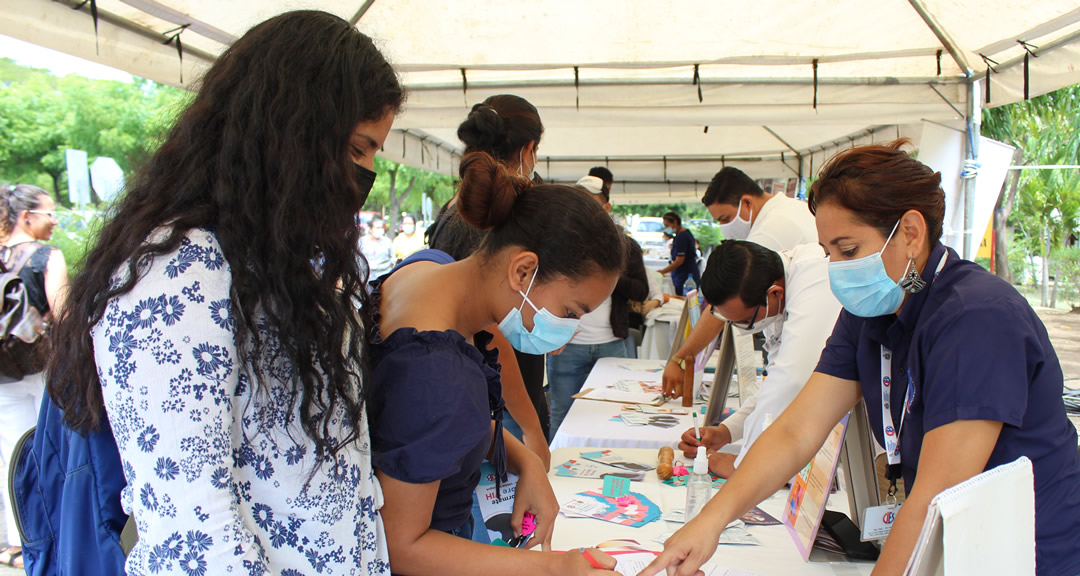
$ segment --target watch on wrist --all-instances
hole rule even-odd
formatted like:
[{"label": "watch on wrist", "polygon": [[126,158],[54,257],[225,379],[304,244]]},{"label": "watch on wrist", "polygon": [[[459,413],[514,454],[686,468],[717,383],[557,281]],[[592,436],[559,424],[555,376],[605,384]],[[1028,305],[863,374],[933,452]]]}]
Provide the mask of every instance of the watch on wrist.
[{"label": "watch on wrist", "polygon": [[677,364],[680,368],[685,371],[686,367],[686,363],[684,358],[678,357],[672,357],[668,362],[673,362]]}]

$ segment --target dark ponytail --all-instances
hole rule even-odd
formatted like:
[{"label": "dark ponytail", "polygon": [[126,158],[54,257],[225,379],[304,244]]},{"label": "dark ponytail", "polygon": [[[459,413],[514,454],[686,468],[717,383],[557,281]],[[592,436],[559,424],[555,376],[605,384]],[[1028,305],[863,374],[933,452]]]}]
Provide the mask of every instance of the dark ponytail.
[{"label": "dark ponytail", "polygon": [[503,163],[518,159],[511,157],[529,142],[540,142],[544,129],[537,109],[525,99],[514,95],[495,95],[474,106],[466,119],[458,128],[457,135],[465,145],[465,153],[476,152],[485,152]]},{"label": "dark ponytail", "polygon": [[482,255],[490,256],[510,246],[519,246],[537,254],[539,265],[537,281],[542,282],[560,274],[574,282],[597,272],[621,273],[625,264],[625,244],[622,233],[603,209],[587,192],[563,185],[533,185],[529,180],[514,175],[487,153],[474,151],[464,157],[461,164],[462,179],[456,207],[465,221],[478,228],[489,230],[479,250]]},{"label": "dark ponytail", "polygon": [[485,152],[473,152],[465,155],[460,166],[462,184],[457,205],[458,211],[466,221],[481,230],[488,230],[502,223],[510,216],[515,201],[519,195],[533,186],[531,180],[514,175],[501,163]]}]

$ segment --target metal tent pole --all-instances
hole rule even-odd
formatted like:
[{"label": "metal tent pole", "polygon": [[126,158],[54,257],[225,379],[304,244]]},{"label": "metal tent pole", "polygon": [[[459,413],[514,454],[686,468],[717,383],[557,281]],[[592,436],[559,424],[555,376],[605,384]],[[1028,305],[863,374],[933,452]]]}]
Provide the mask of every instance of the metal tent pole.
[{"label": "metal tent pole", "polygon": [[[967,138],[965,144],[965,156],[972,164],[977,163],[979,155],[979,144],[981,129],[981,81],[973,79],[967,85]],[[964,217],[963,258],[973,260],[979,239],[973,237],[973,224],[976,188],[978,173],[976,169],[975,174],[963,179],[964,201]]]}]

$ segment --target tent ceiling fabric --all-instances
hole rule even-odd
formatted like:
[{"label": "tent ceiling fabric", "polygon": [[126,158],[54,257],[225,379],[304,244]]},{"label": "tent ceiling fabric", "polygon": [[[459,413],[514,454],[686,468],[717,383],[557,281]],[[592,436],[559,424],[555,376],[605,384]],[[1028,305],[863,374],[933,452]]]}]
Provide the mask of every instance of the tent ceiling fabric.
[{"label": "tent ceiling fabric", "polygon": [[[869,4],[862,0],[762,0],[737,6],[713,1],[553,0],[525,5],[484,0],[437,3],[421,0],[96,0],[101,17],[96,38],[88,6],[72,11],[82,0],[0,0],[0,32],[166,83],[187,87],[231,42],[256,23],[289,9],[322,9],[349,20],[374,39],[400,71],[411,94],[384,153],[390,158],[452,174],[462,148],[454,132],[472,105],[493,94],[514,92],[538,106],[547,131],[539,149],[541,175],[560,181],[574,181],[592,165],[608,163],[620,183],[615,192],[622,201],[697,196],[721,165],[736,165],[756,177],[809,176],[835,148],[857,142],[889,140],[899,134],[918,137],[917,123],[927,120],[962,126],[970,82],[984,77],[991,59],[991,107],[1024,98],[1023,40],[1038,57],[1029,59],[1029,95],[1034,96],[1080,81],[1080,9],[1073,0],[883,0]],[[162,43],[183,25],[183,84],[175,45]]]}]

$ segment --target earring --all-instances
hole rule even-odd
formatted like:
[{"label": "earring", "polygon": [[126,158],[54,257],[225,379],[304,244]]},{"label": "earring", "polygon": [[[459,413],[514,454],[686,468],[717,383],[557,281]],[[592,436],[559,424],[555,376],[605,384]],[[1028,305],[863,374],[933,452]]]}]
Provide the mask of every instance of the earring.
[{"label": "earring", "polygon": [[908,268],[904,275],[899,282],[900,288],[907,293],[914,294],[921,291],[925,288],[926,284],[919,275],[913,260],[909,260]]},{"label": "earring", "polygon": [[25,224],[28,228],[31,224],[29,219],[28,219],[25,220]]}]

